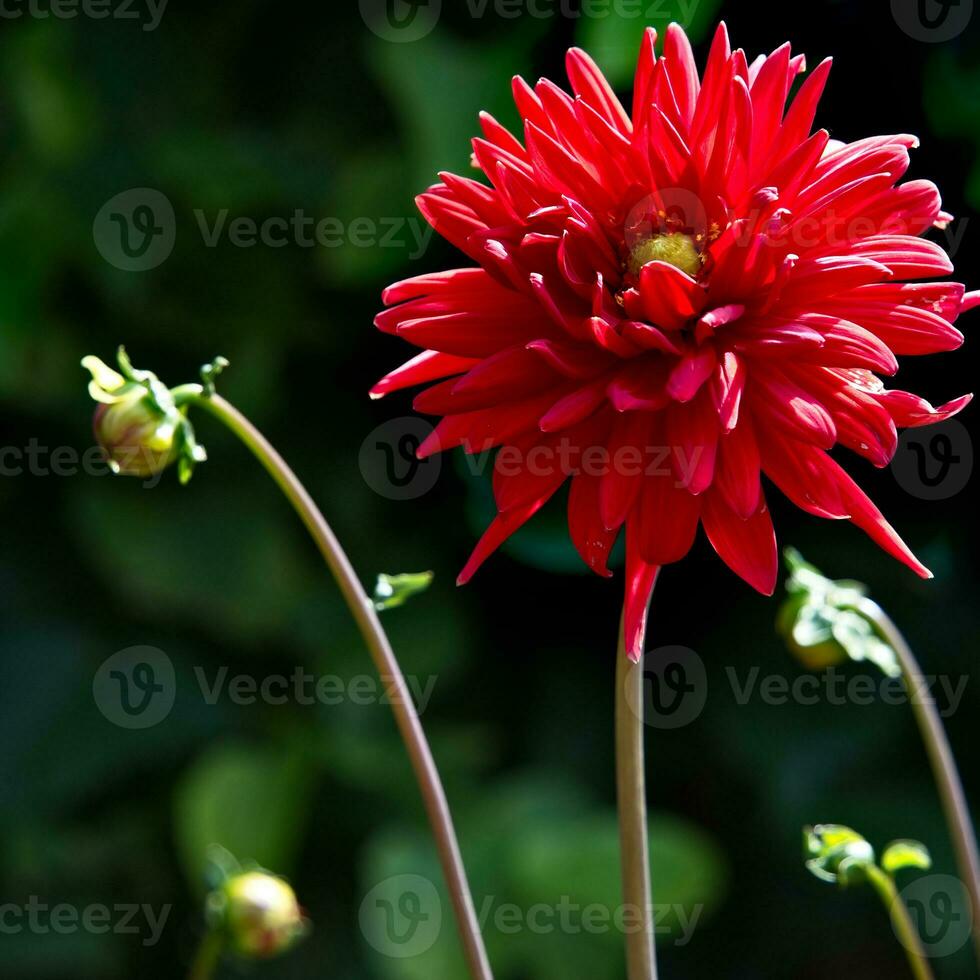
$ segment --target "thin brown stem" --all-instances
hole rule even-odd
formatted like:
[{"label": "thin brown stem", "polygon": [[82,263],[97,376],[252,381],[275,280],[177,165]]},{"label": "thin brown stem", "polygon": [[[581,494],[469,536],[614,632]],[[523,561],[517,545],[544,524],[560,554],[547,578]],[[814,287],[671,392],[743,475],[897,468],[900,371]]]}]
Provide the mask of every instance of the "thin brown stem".
[{"label": "thin brown stem", "polygon": [[899,628],[877,603],[865,597],[859,605],[859,611],[873,623],[896,653],[912,707],[929,759],[954,847],[959,872],[972,906],[972,930],[977,961],[980,966],[980,864],[975,833],[957,766],[939,714],[917,660]]},{"label": "thin brown stem", "polygon": [[626,932],[627,980],[656,980],[657,972],[650,872],[645,778],[642,661],[632,665],[626,654],[623,622],[621,620],[617,653],[615,712],[616,767],[623,892],[625,908],[633,922]]},{"label": "thin brown stem", "polygon": [[198,389],[197,398],[190,386],[185,386],[186,399],[202,406],[231,430],[252,452],[287,497],[309,531],[347,602],[387,690],[394,715],[419,785],[432,830],[455,913],[470,974],[476,980],[493,980],[445,792],[407,684],[370,597],[366,593],[350,562],[329,525],[297,477],[270,443],[237,409],[217,394],[207,397]]}]

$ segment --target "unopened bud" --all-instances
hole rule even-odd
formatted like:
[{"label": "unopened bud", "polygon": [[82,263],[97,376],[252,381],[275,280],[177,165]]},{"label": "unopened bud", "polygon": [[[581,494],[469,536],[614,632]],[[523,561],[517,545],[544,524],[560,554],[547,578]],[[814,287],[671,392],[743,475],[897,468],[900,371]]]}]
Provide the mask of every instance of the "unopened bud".
[{"label": "unopened bud", "polygon": [[897,676],[902,672],[894,652],[862,610],[866,595],[866,588],[858,582],[829,580],[791,548],[784,554],[791,573],[786,584],[788,595],[779,611],[776,625],[791,651],[808,669],[819,670],[851,660],[872,662],[889,677]]},{"label": "unopened bud", "polygon": [[307,925],[293,890],[283,879],[263,871],[251,871],[232,875],[214,896],[231,948],[241,956],[249,958],[269,958],[285,952],[305,933]]},{"label": "unopened bud", "polygon": [[141,477],[155,476],[175,461],[179,462],[181,482],[187,482],[195,464],[207,458],[203,448],[197,444],[184,406],[179,408],[172,393],[152,372],[134,370],[124,350],[119,348],[119,372],[93,356],[84,357],[82,364],[92,375],[88,392],[98,404],[94,417],[94,433],[111,469],[117,474]]},{"label": "unopened bud", "polygon": [[822,880],[836,883],[843,887],[863,881],[870,866],[874,865],[875,853],[869,842],[855,831],[845,825],[823,824],[804,828],[804,854],[808,870]]},{"label": "unopened bud", "polygon": [[100,404],[96,409],[93,422],[94,434],[106,457],[109,466],[115,473],[129,476],[148,477],[160,472],[176,459],[175,425],[152,404],[149,395],[139,390],[133,390],[113,404]]}]

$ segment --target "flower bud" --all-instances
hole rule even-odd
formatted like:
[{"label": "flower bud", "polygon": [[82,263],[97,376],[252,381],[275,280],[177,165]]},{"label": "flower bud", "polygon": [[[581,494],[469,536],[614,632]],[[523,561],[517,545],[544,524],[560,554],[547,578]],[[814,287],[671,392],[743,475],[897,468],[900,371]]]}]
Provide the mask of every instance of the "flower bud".
[{"label": "flower bud", "polygon": [[263,871],[249,871],[230,876],[216,894],[220,912],[230,945],[241,956],[251,958],[270,958],[288,950],[306,931],[306,923],[293,889],[281,878]]},{"label": "flower bud", "polygon": [[100,404],[96,409],[93,422],[94,434],[113,472],[129,476],[147,477],[159,473],[176,459],[175,425],[152,404],[150,396],[140,389],[134,389],[112,404]]},{"label": "flower bud", "polygon": [[874,865],[875,859],[874,850],[868,841],[855,831],[843,825],[825,824],[804,828],[804,853],[808,870],[821,880],[837,883],[842,887],[864,881],[868,867]]},{"label": "flower bud", "polygon": [[92,355],[85,357],[81,365],[92,374],[88,392],[98,404],[94,417],[94,434],[111,468],[115,473],[129,476],[146,477],[158,474],[173,462],[178,461],[181,481],[187,482],[195,464],[206,459],[206,454],[196,441],[185,408],[178,407],[173,394],[152,372],[135,370],[131,365],[124,349],[119,348],[120,373]]},{"label": "flower bud", "polygon": [[901,671],[894,651],[877,632],[873,624],[861,610],[867,591],[859,582],[829,580],[793,550],[788,549],[785,556],[791,573],[786,585],[788,596],[778,613],[777,628],[790,650],[809,670],[821,670],[850,660],[872,662],[888,676],[898,676]]}]

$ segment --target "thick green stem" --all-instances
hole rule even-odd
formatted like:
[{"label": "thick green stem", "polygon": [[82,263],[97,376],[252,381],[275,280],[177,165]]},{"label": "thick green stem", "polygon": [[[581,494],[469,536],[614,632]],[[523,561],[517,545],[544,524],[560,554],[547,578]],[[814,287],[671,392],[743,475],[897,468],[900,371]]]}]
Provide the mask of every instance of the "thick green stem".
[{"label": "thick green stem", "polygon": [[914,924],[891,876],[876,866],[870,864],[866,870],[870,880],[882,899],[889,913],[895,931],[906,952],[909,963],[916,980],[934,980],[933,975]]},{"label": "thick green stem", "polygon": [[927,752],[953,844],[960,877],[967,891],[972,907],[972,931],[977,962],[980,966],[980,864],[975,833],[956,763],[938,711],[916,658],[898,627],[877,603],[865,598],[859,605],[859,611],[873,623],[896,653],[916,720]]},{"label": "thick green stem", "polygon": [[222,936],[217,931],[209,930],[203,938],[199,946],[187,980],[212,980],[220,960],[224,945]]},{"label": "thick green stem", "polygon": [[616,767],[623,892],[625,910],[633,921],[626,929],[627,980],[656,980],[657,974],[651,883],[650,879],[648,833],[645,781],[642,662],[633,665],[627,657],[624,635],[624,624],[621,620],[617,653],[615,712]]},{"label": "thick green stem", "polygon": [[206,409],[233,432],[249,448],[283,492],[306,526],[334,577],[351,611],[389,694],[389,700],[421,791],[454,909],[470,974],[476,980],[493,980],[445,792],[406,681],[374,607],[332,530],[306,490],[279,454],[256,428],[226,400],[217,395],[206,396],[200,386],[188,385],[173,391],[178,404],[195,403]]}]

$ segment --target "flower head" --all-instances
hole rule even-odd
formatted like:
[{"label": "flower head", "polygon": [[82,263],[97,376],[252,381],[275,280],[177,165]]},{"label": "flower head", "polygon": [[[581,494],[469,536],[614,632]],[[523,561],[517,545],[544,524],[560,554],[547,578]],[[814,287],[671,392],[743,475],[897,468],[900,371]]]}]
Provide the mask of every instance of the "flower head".
[{"label": "flower head", "polygon": [[629,114],[589,56],[574,48],[566,57],[573,97],[545,79],[532,88],[518,77],[512,89],[524,125],[523,142],[486,113],[472,154],[487,183],[447,173],[417,200],[425,219],[477,265],[415,277],[388,287],[376,326],[424,348],[422,353],[377,383],[372,395],[435,381],[414,401],[417,410],[443,417],[419,455],[461,446],[472,453],[507,445],[495,463],[494,490],[498,513],[459,578],[466,582],[485,559],[569,480],[568,519],[571,536],[585,563],[604,576],[612,543],[625,527],[627,562],[627,651],[640,657],[648,599],[659,567],[687,555],[700,525],[721,559],[756,589],[771,595],[779,567],[775,537],[760,478],[762,473],[795,504],[815,516],[851,520],[891,554],[925,577],[926,570],[828,450],[839,443],[882,468],[897,450],[897,429],[944,420],[966,405],[969,395],[937,408],[912,393],[887,389],[879,377],[897,372],[896,355],[950,351],[963,341],[952,321],[980,298],[953,281],[925,282],[953,271],[944,250],[919,235],[949,221],[932,182],[900,182],[916,139],[902,134],[841,143],[812,125],[831,62],[812,70],[787,108],[788,93],[806,63],[786,45],[750,63],[721,24],[700,77],[685,32],[671,24],[659,59],[652,29],[644,36]]},{"label": "flower head", "polygon": [[211,898],[212,913],[225,929],[233,950],[245,958],[269,958],[284,952],[294,945],[305,933],[307,926],[293,889],[281,878],[259,869],[233,874]]},{"label": "flower head", "polygon": [[[134,369],[125,350],[122,346],[117,352],[118,372],[93,355],[84,356],[80,365],[90,372],[89,393],[97,405],[93,420],[94,433],[111,469],[118,475],[146,477],[160,473],[176,461],[182,483],[189,480],[195,465],[207,459],[205,449],[197,443],[187,415],[186,405],[179,405],[173,393],[152,372]],[[213,387],[212,377],[228,363],[224,358],[202,367],[202,378]]]}]

